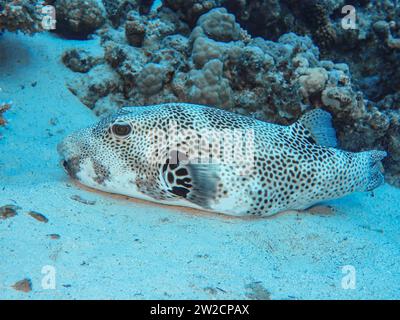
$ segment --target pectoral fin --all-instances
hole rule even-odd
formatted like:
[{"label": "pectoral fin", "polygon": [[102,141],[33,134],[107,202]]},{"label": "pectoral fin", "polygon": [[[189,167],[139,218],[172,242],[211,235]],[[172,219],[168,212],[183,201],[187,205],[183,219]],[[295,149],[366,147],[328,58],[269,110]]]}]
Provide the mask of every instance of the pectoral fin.
[{"label": "pectoral fin", "polygon": [[215,198],[219,179],[218,174],[218,165],[210,163],[202,163],[199,161],[189,161],[186,155],[179,151],[172,151],[169,158],[162,167],[161,177],[168,189],[168,192],[178,197],[181,197],[204,208],[209,208],[211,203]]}]

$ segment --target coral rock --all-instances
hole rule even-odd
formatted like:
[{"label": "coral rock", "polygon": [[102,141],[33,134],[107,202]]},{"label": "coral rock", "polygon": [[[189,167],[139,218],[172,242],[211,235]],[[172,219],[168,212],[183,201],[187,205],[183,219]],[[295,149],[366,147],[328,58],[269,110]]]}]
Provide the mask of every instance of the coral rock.
[{"label": "coral rock", "polygon": [[81,38],[85,38],[90,34],[91,34],[104,24],[105,20],[105,14],[103,6],[96,0],[57,0],[55,4],[57,15],[57,31],[69,36]]},{"label": "coral rock", "polygon": [[83,103],[87,106],[92,109],[94,108],[96,102],[101,98],[106,96],[111,93],[116,92],[121,85],[120,80],[116,74],[106,65],[99,65],[90,70],[87,74],[87,77],[84,76],[76,78],[67,84],[69,89],[76,95],[78,96]]},{"label": "coral rock", "polygon": [[128,42],[130,45],[139,47],[142,45],[145,35],[146,31],[145,26],[145,21],[137,14],[130,14],[126,22],[125,27],[125,32],[126,38]]},{"label": "coral rock", "polygon": [[108,17],[114,26],[119,26],[127,16],[129,12],[133,10],[138,12],[141,14],[145,14],[149,13],[154,1],[152,0],[102,0],[105,9]]},{"label": "coral rock", "polygon": [[41,23],[43,18],[41,12],[42,7],[43,9],[43,4],[41,1],[29,0],[12,1],[6,0],[0,0],[0,30],[6,29],[10,31],[15,31],[20,30],[24,32],[29,34],[43,30]]},{"label": "coral rock", "polygon": [[148,63],[142,70],[139,75],[137,79],[138,87],[139,92],[140,92],[146,96],[150,96],[157,93],[161,91],[166,80],[166,70],[161,64]]},{"label": "coral rock", "polygon": [[241,39],[243,34],[239,24],[237,24],[233,15],[228,13],[226,9],[222,8],[216,8],[207,13],[200,17],[198,21],[197,25],[201,27],[206,35],[213,40],[227,42],[232,41],[236,41]]},{"label": "coral rock", "polygon": [[192,58],[196,68],[201,68],[209,61],[213,59],[220,58],[224,49],[220,45],[212,40],[205,37],[199,37],[194,41],[192,53]]},{"label": "coral rock", "polygon": [[307,98],[311,95],[321,92],[325,88],[328,78],[328,72],[323,68],[308,68],[303,71],[301,76],[299,77],[300,89],[304,96]]},{"label": "coral rock", "polygon": [[164,6],[171,9],[176,12],[181,19],[187,22],[191,25],[194,25],[199,17],[203,14],[221,5],[222,0],[164,0],[163,3]]},{"label": "coral rock", "polygon": [[225,108],[233,107],[232,92],[228,80],[223,75],[223,63],[219,60],[215,59],[210,61],[204,66],[202,70],[192,70],[189,75],[188,80],[188,84],[190,85],[189,96],[190,101],[196,101],[199,103],[209,105],[216,105]]},{"label": "coral rock", "polygon": [[62,60],[65,65],[73,71],[76,72],[85,73],[89,71],[93,66],[99,63],[101,59],[93,57],[88,51],[81,49],[71,49],[63,53]]}]

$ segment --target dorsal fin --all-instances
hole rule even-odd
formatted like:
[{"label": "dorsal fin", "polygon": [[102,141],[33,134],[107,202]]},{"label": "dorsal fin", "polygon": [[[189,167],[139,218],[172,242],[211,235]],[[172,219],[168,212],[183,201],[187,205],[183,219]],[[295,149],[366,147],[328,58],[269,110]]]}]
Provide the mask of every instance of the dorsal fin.
[{"label": "dorsal fin", "polygon": [[183,198],[200,206],[208,209],[211,201],[215,199],[219,179],[217,172],[217,164],[205,163],[189,162],[185,154],[179,151],[171,151],[170,156],[166,161],[162,167],[161,176],[170,193]]},{"label": "dorsal fin", "polygon": [[310,140],[314,142],[319,145],[327,147],[336,147],[337,145],[336,132],[332,124],[332,119],[331,114],[321,109],[313,109],[302,116],[298,121],[293,124],[293,126],[303,126],[306,130],[297,133],[304,135]]}]

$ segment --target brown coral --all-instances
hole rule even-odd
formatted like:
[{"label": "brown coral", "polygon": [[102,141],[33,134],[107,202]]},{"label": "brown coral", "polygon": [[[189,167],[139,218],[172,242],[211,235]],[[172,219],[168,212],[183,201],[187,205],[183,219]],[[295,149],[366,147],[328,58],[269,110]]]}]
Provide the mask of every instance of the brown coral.
[{"label": "brown coral", "polygon": [[22,0],[6,1],[2,0],[4,1],[0,1],[0,30],[4,28],[10,31],[15,31],[19,30],[29,34],[43,30],[42,29],[41,23],[42,21],[42,16],[41,9],[44,5],[39,2],[34,0]]},{"label": "brown coral", "polygon": [[177,12],[181,19],[187,22],[193,26],[197,21],[198,17],[214,8],[219,7],[223,1],[221,0],[164,0],[163,3],[164,6],[171,9],[176,12]]},{"label": "brown coral", "polygon": [[57,0],[55,4],[57,15],[57,31],[67,36],[81,38],[85,38],[90,34],[94,32],[105,23],[105,13],[103,9],[96,0]]},{"label": "brown coral", "polygon": [[142,46],[145,36],[146,31],[145,27],[145,23],[144,19],[142,19],[140,15],[136,14],[130,14],[125,24],[125,35],[128,43],[133,46],[138,47]]},{"label": "brown coral", "polygon": [[313,34],[313,39],[319,46],[322,50],[326,50],[330,48],[335,44],[337,36],[329,17],[329,13],[325,2],[321,0],[305,0],[303,1],[299,1],[299,5],[305,17],[310,29]]},{"label": "brown coral", "polygon": [[86,73],[95,65],[100,63],[101,59],[97,58],[93,56],[87,51],[82,49],[74,48],[63,53],[62,58],[63,63],[74,72]]},{"label": "brown coral", "polygon": [[102,0],[102,2],[106,11],[108,19],[111,21],[114,26],[119,26],[127,16],[129,12],[133,11],[137,11],[141,14],[145,14],[149,13],[154,1],[152,0]]}]

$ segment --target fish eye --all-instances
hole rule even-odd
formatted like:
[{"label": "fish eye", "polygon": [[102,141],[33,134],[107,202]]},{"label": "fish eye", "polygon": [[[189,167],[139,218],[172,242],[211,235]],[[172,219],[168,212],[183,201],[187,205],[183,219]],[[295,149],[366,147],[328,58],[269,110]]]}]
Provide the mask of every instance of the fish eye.
[{"label": "fish eye", "polygon": [[111,129],[114,134],[120,137],[124,137],[130,134],[132,130],[132,127],[128,124],[117,124],[119,123],[112,125]]}]

